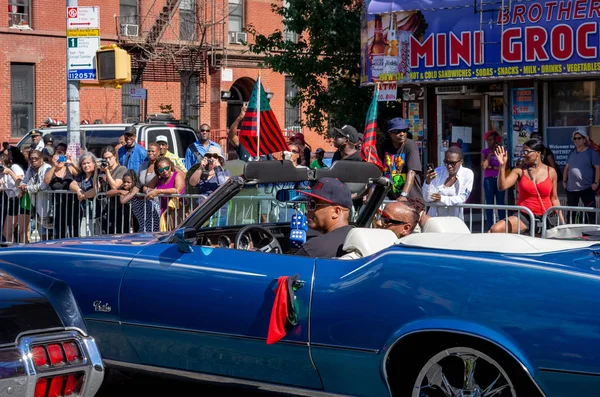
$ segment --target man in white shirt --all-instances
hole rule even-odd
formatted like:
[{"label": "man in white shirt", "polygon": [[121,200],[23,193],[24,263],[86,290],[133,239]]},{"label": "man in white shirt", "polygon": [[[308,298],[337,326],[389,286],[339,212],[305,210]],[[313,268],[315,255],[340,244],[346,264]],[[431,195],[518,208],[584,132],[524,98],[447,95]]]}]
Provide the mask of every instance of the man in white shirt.
[{"label": "man in white shirt", "polygon": [[474,176],[473,171],[463,166],[463,151],[458,147],[453,146],[448,149],[445,154],[444,165],[433,170],[428,170],[425,183],[423,186],[423,197],[426,202],[439,203],[444,206],[432,206],[427,213],[431,216],[456,216],[464,220],[463,209],[453,206],[465,203],[468,199],[473,187]]}]

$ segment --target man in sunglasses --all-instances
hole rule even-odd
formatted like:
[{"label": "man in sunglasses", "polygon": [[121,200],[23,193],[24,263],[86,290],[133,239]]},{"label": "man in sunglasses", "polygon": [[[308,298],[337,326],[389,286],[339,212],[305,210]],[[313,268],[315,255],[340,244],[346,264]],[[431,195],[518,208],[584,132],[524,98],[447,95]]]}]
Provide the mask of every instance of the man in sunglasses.
[{"label": "man in sunglasses", "polygon": [[351,192],[347,186],[336,178],[320,178],[314,187],[308,191],[298,191],[310,198],[307,204],[307,219],[309,228],[323,233],[309,240],[297,251],[297,255],[303,256],[327,258],[339,257],[345,254],[342,248],[347,235],[352,228],[349,224],[350,209],[352,205]]},{"label": "man in sunglasses", "polygon": [[393,184],[390,194],[390,198],[403,200],[409,198],[423,200],[422,193],[422,189],[423,171],[418,148],[415,142],[409,138],[410,126],[409,121],[398,117],[388,121],[388,138],[380,148],[379,153],[380,157]]},{"label": "man in sunglasses", "polygon": [[463,219],[463,209],[454,206],[465,203],[469,197],[473,187],[474,174],[472,170],[462,165],[464,156],[462,151],[459,147],[451,146],[445,153],[444,166],[428,170],[426,177],[426,182],[423,187],[423,195],[426,202],[440,203],[444,206],[431,206],[427,215],[434,216],[456,216]]},{"label": "man in sunglasses", "polygon": [[207,153],[209,148],[216,147],[223,153],[223,150],[219,144],[210,140],[210,126],[207,124],[201,124],[198,134],[199,141],[195,142],[188,146],[185,155],[185,168],[190,171],[193,165],[200,162],[205,154]]},{"label": "man in sunglasses", "polygon": [[356,145],[359,139],[359,134],[355,128],[349,125],[345,125],[341,128],[333,128],[334,131],[333,136],[333,145],[338,149],[334,155],[332,160],[332,164],[339,160],[352,161],[363,161],[359,151],[356,149]]},{"label": "man in sunglasses", "polygon": [[419,220],[419,214],[415,204],[413,204],[413,200],[409,199],[409,201],[397,201],[387,204],[381,212],[374,225],[377,228],[390,230],[395,233],[398,238],[405,237],[413,232]]}]

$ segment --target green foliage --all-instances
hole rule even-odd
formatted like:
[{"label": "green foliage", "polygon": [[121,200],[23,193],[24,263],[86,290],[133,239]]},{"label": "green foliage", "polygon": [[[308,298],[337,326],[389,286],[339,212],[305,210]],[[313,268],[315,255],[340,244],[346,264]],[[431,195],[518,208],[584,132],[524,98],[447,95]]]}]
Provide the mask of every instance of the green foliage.
[{"label": "green foliage", "polygon": [[305,117],[302,124],[325,134],[328,121],[332,127],[347,124],[355,126],[359,130],[364,129],[365,118],[373,93],[373,87],[359,87],[360,69],[360,17],[362,10],[362,2],[354,0],[287,0],[287,7],[272,5],[272,11],[281,16],[288,32],[298,32],[296,41],[285,40],[281,29],[265,36],[251,26],[246,30],[255,36],[255,44],[250,46],[252,52],[265,55],[263,63],[275,71],[290,76],[293,82],[298,88],[298,95],[289,102],[293,105],[305,104]]},{"label": "green foliage", "polygon": [[161,114],[173,114],[173,111],[172,104],[160,104],[159,106]]}]

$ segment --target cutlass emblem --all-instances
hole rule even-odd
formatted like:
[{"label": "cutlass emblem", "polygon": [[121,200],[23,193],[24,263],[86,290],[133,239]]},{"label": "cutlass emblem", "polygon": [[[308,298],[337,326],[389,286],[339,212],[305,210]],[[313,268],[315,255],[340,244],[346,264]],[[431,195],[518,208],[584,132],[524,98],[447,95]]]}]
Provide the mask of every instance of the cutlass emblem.
[{"label": "cutlass emblem", "polygon": [[95,311],[100,312],[111,312],[112,309],[111,306],[110,307],[108,303],[101,304],[103,303],[99,300],[98,300],[93,303],[94,309]]}]

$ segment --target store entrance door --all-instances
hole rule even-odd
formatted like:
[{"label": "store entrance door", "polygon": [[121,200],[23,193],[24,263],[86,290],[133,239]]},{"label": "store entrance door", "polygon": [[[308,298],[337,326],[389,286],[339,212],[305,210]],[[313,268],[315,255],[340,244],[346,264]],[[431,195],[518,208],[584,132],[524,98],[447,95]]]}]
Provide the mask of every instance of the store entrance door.
[{"label": "store entrance door", "polygon": [[438,123],[439,163],[435,166],[442,166],[446,149],[451,146],[458,146],[462,149],[464,156],[463,166],[472,170],[474,174],[473,190],[467,202],[472,203],[484,203],[482,191],[481,152],[484,145],[482,132],[484,123],[483,113],[484,95],[438,95]]}]

